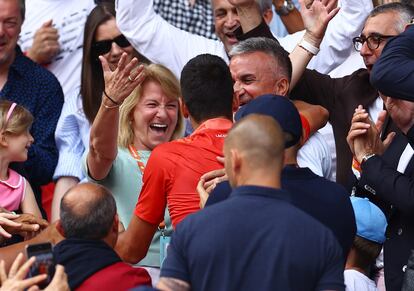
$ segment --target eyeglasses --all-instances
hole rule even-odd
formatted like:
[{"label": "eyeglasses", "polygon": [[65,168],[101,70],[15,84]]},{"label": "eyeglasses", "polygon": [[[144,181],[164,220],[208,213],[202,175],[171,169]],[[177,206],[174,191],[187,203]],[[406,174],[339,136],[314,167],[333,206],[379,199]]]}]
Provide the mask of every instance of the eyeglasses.
[{"label": "eyeglasses", "polygon": [[112,47],[112,43],[115,42],[119,47],[123,48],[127,47],[131,45],[124,35],[122,35],[122,34],[111,40],[104,40],[95,42],[92,46],[92,50],[93,52],[96,56],[103,55],[109,52],[111,52],[110,51]]},{"label": "eyeglasses", "polygon": [[374,50],[378,48],[383,41],[387,40],[387,39],[396,36],[394,35],[389,35],[373,34],[367,37],[366,37],[362,35],[358,37],[354,37],[352,40],[356,51],[360,51],[364,43],[367,42],[367,45],[369,49]]}]

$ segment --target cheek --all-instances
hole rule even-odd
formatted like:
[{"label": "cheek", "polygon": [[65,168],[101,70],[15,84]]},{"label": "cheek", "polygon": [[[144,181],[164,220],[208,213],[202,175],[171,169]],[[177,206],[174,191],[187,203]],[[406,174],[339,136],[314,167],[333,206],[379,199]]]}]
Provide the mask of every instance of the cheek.
[{"label": "cheek", "polygon": [[129,47],[122,48],[123,51],[128,54],[129,60],[131,60],[134,56],[134,50],[132,46],[127,46]]},{"label": "cheek", "polygon": [[179,115],[178,109],[179,108],[167,111],[168,116],[171,121],[172,125],[174,125],[174,129],[177,123]]},{"label": "cheek", "polygon": [[225,21],[226,20],[222,19],[217,20],[216,18],[215,25],[215,33],[219,35],[224,35],[223,30],[223,28]]}]

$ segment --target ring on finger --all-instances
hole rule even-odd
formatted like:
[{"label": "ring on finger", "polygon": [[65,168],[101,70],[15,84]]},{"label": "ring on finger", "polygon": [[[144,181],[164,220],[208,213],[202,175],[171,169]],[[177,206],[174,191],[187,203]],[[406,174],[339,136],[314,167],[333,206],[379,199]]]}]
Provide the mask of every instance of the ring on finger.
[{"label": "ring on finger", "polygon": [[133,82],[134,80],[134,78],[133,80],[129,74],[128,79],[129,81]]}]

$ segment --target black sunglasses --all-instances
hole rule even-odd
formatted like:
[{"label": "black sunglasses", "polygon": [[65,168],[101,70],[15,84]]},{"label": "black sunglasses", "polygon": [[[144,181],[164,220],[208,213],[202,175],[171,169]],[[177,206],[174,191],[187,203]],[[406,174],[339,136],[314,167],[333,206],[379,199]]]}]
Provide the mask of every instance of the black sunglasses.
[{"label": "black sunglasses", "polygon": [[119,47],[123,48],[127,47],[131,45],[124,35],[122,35],[122,34],[111,40],[104,40],[95,42],[92,46],[92,50],[93,52],[96,56],[103,55],[109,52],[111,52],[110,51],[112,47],[112,43],[115,42]]}]

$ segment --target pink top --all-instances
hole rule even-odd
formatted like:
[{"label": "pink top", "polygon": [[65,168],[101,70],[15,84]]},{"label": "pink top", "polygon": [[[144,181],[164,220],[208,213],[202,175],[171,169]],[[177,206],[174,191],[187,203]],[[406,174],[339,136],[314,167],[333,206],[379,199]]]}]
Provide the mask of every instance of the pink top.
[{"label": "pink top", "polygon": [[19,209],[20,205],[23,200],[25,196],[26,183],[26,179],[22,176],[13,170],[9,169],[9,178],[6,180],[0,180],[0,206],[10,211],[14,211]]}]

